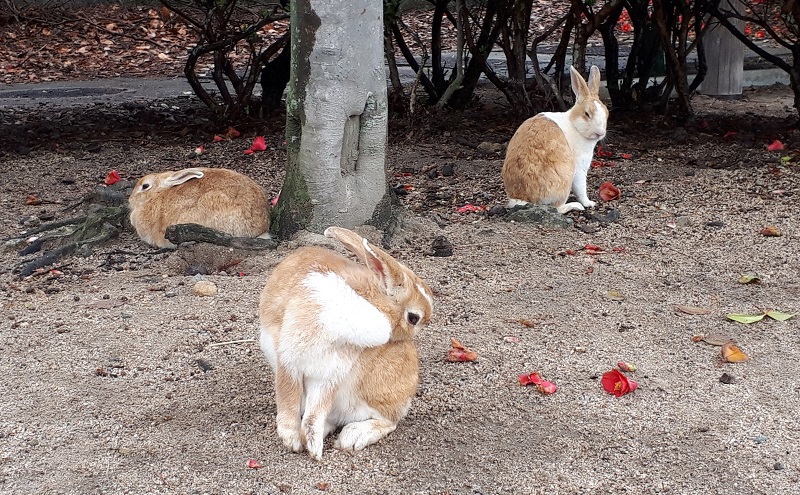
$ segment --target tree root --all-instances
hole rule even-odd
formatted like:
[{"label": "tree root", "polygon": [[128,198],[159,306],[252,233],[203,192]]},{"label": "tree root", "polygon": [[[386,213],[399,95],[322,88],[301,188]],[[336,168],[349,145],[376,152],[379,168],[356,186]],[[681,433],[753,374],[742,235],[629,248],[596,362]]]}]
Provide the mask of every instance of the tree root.
[{"label": "tree root", "polygon": [[[20,257],[46,249],[40,257],[22,263],[19,272],[20,277],[27,277],[39,269],[54,263],[63,257],[76,252],[88,256],[93,246],[103,243],[115,236],[122,230],[123,224],[129,213],[127,205],[96,208],[85,216],[52,222],[25,232],[24,236],[28,238],[33,234],[45,233],[19,252]],[[23,238],[9,240],[12,245],[24,242]]]},{"label": "tree root", "polygon": [[197,224],[180,224],[171,226],[166,229],[165,237],[171,242],[176,245],[190,241],[211,243],[236,249],[251,250],[257,250],[276,249],[277,243],[274,239],[264,238],[235,237],[225,233]]}]

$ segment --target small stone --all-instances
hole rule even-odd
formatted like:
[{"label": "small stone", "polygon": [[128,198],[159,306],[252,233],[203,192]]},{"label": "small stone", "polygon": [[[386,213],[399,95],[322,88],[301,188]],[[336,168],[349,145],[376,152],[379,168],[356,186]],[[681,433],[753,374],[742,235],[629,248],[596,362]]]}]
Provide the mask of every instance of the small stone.
[{"label": "small stone", "polygon": [[757,436],[752,440],[757,444],[762,444],[768,441],[768,437],[761,435],[758,436]]},{"label": "small stone", "polygon": [[507,210],[504,206],[500,205],[493,205],[488,211],[488,215],[491,216],[502,216],[506,214]]},{"label": "small stone", "polygon": [[686,216],[678,216],[680,217],[676,217],[674,221],[676,226],[681,227],[686,227],[691,226],[691,221],[690,217]]},{"label": "small stone", "polygon": [[448,257],[453,255],[453,246],[448,239],[444,236],[437,236],[432,243],[432,247],[433,251],[432,256],[437,257]]},{"label": "small stone", "polygon": [[165,297],[169,298],[174,297],[178,295],[178,293],[176,289],[172,289],[165,291]]},{"label": "small stone", "polygon": [[714,220],[706,223],[706,226],[709,227],[722,227],[724,226],[724,222],[719,220]]},{"label": "small stone", "polygon": [[454,175],[454,169],[453,165],[448,163],[449,164],[445,164],[442,168],[441,174],[445,177],[449,177]]},{"label": "small stone", "polygon": [[74,295],[73,297],[73,301],[75,302],[79,302],[80,300],[80,296],[78,295]]},{"label": "small stone", "polygon": [[129,312],[122,312],[121,314],[121,318],[124,319],[129,319],[134,317],[133,313]]},{"label": "small stone", "polygon": [[75,184],[76,180],[74,178],[66,177],[61,179],[61,183],[66,185],[70,185]]},{"label": "small stone", "polygon": [[720,376],[719,381],[724,384],[733,384],[736,382],[736,378],[728,373],[724,373]]},{"label": "small stone", "polygon": [[194,294],[200,296],[213,296],[217,294],[217,286],[212,282],[206,280],[203,280],[196,282],[192,289]]},{"label": "small stone", "polygon": [[428,171],[426,174],[429,179],[435,179],[438,177],[439,173],[437,168],[433,168],[429,170]]},{"label": "small stone", "polygon": [[578,353],[586,353],[587,351],[586,347],[580,346],[576,346],[575,348],[574,346],[573,352]]},{"label": "small stone", "polygon": [[487,152],[499,152],[503,150],[503,145],[499,143],[494,143],[485,141],[478,144],[478,149]]},{"label": "small stone", "polygon": [[204,359],[200,358],[199,358],[195,360],[197,365],[203,372],[207,372],[214,369],[214,366],[208,361]]},{"label": "small stone", "polygon": [[774,470],[784,470],[785,468],[785,464],[781,462],[775,462],[773,466]]}]

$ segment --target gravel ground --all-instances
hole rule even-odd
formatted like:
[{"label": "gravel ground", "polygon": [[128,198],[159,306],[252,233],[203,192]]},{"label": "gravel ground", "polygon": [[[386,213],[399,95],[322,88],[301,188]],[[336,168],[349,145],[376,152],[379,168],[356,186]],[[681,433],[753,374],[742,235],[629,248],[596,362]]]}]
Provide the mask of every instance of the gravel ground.
[{"label": "gravel ground", "polygon": [[[698,121],[684,131],[659,116],[612,115],[609,166],[590,171],[590,191],[609,180],[622,190],[622,198],[601,205],[595,213],[620,217],[607,224],[574,213],[578,228],[554,230],[507,222],[484,213],[456,213],[464,203],[490,207],[504,204],[499,175],[503,146],[517,125],[491,97],[467,112],[417,122],[395,121],[389,153],[393,181],[411,191],[402,198],[413,215],[389,249],[434,287],[436,304],[432,324],[419,337],[422,383],[407,418],[384,440],[355,455],[326,448],[322,463],[284,450],[276,435],[272,375],[255,342],[257,296],[271,268],[292,249],[320,238],[307,234],[264,254],[247,254],[209,246],[181,247],[177,252],[154,252],[127,231],[89,256],[64,258],[57,269],[20,280],[14,272],[21,261],[13,250],[0,254],[0,492],[19,494],[195,494],[216,493],[557,494],[590,493],[772,494],[795,492],[800,470],[800,403],[798,319],[742,325],[725,320],[724,314],[771,308],[796,314],[800,292],[797,264],[799,231],[792,207],[798,196],[799,166],[765,147],[776,138],[796,150],[799,134],[791,128],[791,92],[780,88],[749,91],[741,102],[697,97]],[[99,183],[111,167],[131,179],[147,172],[189,166],[197,137],[112,134],[88,150],[62,128],[58,146],[34,145],[27,154],[7,153],[1,163],[0,238],[20,233],[20,219],[72,216],[62,210]],[[257,177],[273,196],[278,192],[284,158],[279,129],[266,133],[270,151],[245,157],[250,138],[208,145],[202,164],[233,167]],[[619,399],[602,391],[599,377],[622,359],[637,365],[638,390]],[[691,339],[700,334],[722,334],[735,339],[751,360],[742,364],[720,363],[720,348]],[[559,385],[550,397],[518,384],[517,375],[534,371]],[[445,363],[452,337],[479,353],[477,363]],[[455,245],[453,257],[428,256],[434,237],[443,235]],[[219,287],[212,298],[193,295],[192,286],[202,277]],[[679,314],[676,304],[709,309],[706,315]],[[739,284],[738,277],[756,271],[761,284]],[[29,193],[59,204],[24,205]],[[759,233],[764,226],[777,226],[783,236],[769,238]],[[602,246],[604,254],[589,254],[585,244]],[[724,372],[735,377],[732,385],[719,381]],[[264,467],[249,470],[248,459],[257,459]],[[381,233],[365,229],[363,233],[378,242]],[[209,275],[186,275],[202,265]]]}]

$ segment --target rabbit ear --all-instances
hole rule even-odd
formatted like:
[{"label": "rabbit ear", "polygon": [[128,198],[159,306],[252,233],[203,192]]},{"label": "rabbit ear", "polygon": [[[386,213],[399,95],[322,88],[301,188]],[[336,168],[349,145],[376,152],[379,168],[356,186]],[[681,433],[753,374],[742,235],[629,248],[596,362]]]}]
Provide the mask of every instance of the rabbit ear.
[{"label": "rabbit ear", "polygon": [[570,66],[570,70],[571,82],[572,89],[575,94],[577,99],[587,98],[590,94],[590,90],[585,80],[574,66]]},{"label": "rabbit ear", "polygon": [[166,188],[179,185],[193,179],[199,179],[204,176],[204,172],[197,168],[190,168],[175,172],[163,181],[162,186]]},{"label": "rabbit ear", "polygon": [[395,286],[396,282],[402,275],[396,266],[397,262],[389,255],[376,247],[370,245],[368,241],[350,230],[339,227],[328,227],[323,234],[327,237],[334,238],[338,240],[350,251],[364,262],[380,282],[382,288],[387,293]]},{"label": "rabbit ear", "polygon": [[590,72],[588,80],[588,87],[591,93],[595,96],[599,96],[600,80],[600,71],[598,67],[593,64],[590,69]]}]

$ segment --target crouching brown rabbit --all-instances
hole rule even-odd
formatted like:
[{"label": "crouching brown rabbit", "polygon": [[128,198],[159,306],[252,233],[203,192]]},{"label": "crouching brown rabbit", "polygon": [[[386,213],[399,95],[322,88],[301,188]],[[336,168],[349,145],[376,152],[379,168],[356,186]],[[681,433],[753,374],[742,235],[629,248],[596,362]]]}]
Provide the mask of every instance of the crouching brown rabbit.
[{"label": "crouching brown rabbit", "polygon": [[359,450],[378,441],[396,429],[398,422],[406,415],[418,384],[418,357],[413,338],[430,320],[433,302],[430,287],[408,268],[352,231],[337,227],[328,227],[324,235],[338,240],[359,259],[358,263],[331,250],[319,247],[303,247],[290,254],[273,270],[261,294],[259,309],[261,330],[260,345],[274,372],[278,435],[286,447],[296,453],[305,449],[317,461],[322,458],[324,438],[337,428],[342,427],[334,446],[339,449]]},{"label": "crouching brown rabbit", "polygon": [[189,168],[182,170],[150,174],[139,179],[129,199],[130,221],[140,238],[148,244],[163,248],[176,246],[165,238],[166,228],[171,225],[194,223],[238,237],[268,237],[270,204],[264,190],[251,179],[233,170],[217,168]]}]

